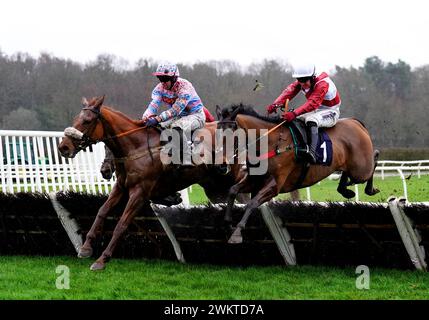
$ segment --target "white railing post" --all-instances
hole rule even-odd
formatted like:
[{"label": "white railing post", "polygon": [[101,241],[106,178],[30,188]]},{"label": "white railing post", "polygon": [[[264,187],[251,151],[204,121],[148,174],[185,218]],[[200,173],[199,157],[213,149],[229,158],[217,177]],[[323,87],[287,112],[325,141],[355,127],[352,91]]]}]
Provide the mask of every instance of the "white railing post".
[{"label": "white railing post", "polygon": [[405,196],[406,201],[408,201],[407,189],[407,185],[405,179],[405,178],[401,169],[399,167],[397,170],[402,180],[404,193],[404,198]]},{"label": "white railing post", "polygon": [[310,187],[308,187],[306,188],[307,200],[310,201],[311,201],[311,194]]},{"label": "white railing post", "polygon": [[5,180],[6,175],[6,171],[4,165],[5,160],[4,156],[3,145],[3,139],[1,135],[0,137],[0,177],[1,187],[3,191],[3,193],[6,189],[6,178]]},{"label": "white railing post", "polygon": [[420,169],[422,162],[419,162],[418,165],[418,176],[419,180],[421,177],[421,173]]}]

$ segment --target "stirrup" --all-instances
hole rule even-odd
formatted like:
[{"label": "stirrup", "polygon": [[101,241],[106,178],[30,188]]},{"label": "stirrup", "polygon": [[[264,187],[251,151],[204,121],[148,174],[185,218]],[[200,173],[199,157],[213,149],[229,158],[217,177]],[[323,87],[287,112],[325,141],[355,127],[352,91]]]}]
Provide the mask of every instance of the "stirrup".
[{"label": "stirrup", "polygon": [[311,150],[311,149],[307,144],[306,148],[305,153],[307,160],[310,164],[315,164],[317,163],[317,159],[316,152],[313,153]]},{"label": "stirrup", "polygon": [[310,151],[308,154],[309,161],[311,164],[315,164],[317,163],[317,159],[316,154],[315,154]]}]

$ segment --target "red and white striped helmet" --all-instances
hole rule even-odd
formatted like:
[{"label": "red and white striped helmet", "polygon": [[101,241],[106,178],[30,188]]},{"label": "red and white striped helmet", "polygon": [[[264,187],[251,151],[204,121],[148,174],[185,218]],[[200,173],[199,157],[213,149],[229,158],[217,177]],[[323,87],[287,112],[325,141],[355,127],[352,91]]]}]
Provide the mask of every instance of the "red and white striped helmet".
[{"label": "red and white striped helmet", "polygon": [[180,76],[179,70],[176,64],[170,63],[166,62],[168,63],[160,63],[157,67],[156,71],[152,73],[152,75],[157,76]]}]

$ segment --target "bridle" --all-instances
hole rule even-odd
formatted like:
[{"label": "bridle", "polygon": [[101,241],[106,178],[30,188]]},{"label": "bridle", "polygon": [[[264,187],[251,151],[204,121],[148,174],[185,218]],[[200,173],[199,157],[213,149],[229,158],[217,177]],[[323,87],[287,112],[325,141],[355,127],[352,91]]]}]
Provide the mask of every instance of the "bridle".
[{"label": "bridle", "polygon": [[91,145],[99,142],[103,142],[114,139],[122,137],[141,130],[147,127],[144,126],[126,131],[113,136],[109,136],[102,139],[95,140],[89,136],[94,131],[99,121],[104,122],[100,109],[96,109],[85,106],[82,110],[90,111],[96,115],[96,119],[90,122],[93,122],[84,132],[80,131],[73,127],[69,127],[64,130],[64,135],[72,140],[74,146],[77,150],[77,152],[81,151],[85,149]]}]

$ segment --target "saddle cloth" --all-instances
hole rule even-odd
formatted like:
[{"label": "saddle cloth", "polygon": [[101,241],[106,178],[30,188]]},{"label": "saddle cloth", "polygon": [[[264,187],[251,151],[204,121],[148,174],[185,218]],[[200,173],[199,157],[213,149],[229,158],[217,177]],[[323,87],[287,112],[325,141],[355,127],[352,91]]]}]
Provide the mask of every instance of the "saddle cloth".
[{"label": "saddle cloth", "polygon": [[[308,139],[307,128],[304,122],[300,120],[296,120],[288,124],[289,129],[293,137],[295,154],[297,162],[306,162],[305,154],[308,147]],[[327,166],[331,165],[333,153],[332,142],[330,138],[323,128],[319,128],[318,141],[316,151],[316,164],[324,165]]]}]

